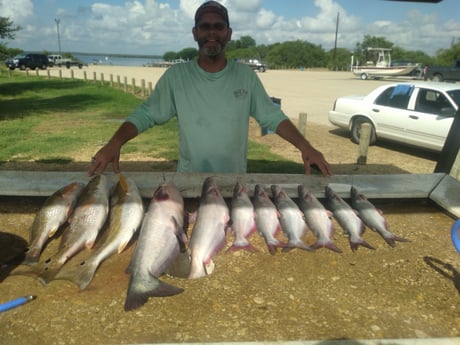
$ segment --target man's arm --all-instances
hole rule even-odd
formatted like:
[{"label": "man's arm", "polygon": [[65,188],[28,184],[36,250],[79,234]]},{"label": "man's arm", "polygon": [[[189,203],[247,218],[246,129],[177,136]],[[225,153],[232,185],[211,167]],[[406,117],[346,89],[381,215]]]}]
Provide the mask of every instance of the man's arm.
[{"label": "man's arm", "polygon": [[305,172],[308,176],[311,172],[311,166],[314,165],[319,169],[324,176],[331,176],[332,172],[329,163],[325,159],[320,151],[317,150],[310,144],[289,119],[286,119],[279,124],[276,130],[277,134],[284,139],[300,150],[303,161],[304,162]]},{"label": "man's arm", "polygon": [[88,169],[88,176],[92,176],[95,172],[100,174],[104,172],[108,164],[112,162],[113,171],[118,174],[119,170],[119,160],[121,148],[124,144],[130,140],[138,135],[138,131],[135,125],[129,122],[124,122],[118,129],[109,141],[92,157],[90,166]]}]

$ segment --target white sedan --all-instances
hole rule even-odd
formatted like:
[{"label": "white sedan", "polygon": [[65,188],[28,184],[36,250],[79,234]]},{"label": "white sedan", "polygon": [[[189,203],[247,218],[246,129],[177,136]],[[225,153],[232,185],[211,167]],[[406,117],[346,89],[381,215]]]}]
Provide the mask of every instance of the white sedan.
[{"label": "white sedan", "polygon": [[351,96],[341,97],[336,100],[332,109],[329,113],[328,119],[333,125],[350,130],[352,141],[359,143],[361,123],[371,123],[370,143],[374,144],[378,139],[383,138],[389,140],[435,151],[441,151],[455,115],[459,108],[460,100],[460,84],[425,82],[418,82],[386,84],[377,88],[366,96]]}]

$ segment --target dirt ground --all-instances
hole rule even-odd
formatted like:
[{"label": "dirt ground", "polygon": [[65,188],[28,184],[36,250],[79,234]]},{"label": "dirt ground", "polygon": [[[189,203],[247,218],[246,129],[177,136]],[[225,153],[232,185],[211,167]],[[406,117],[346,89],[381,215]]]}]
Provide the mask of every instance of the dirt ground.
[{"label": "dirt ground", "polygon": [[[147,304],[137,310],[126,313],[123,309],[128,280],[125,270],[130,260],[134,244],[121,254],[111,257],[100,266],[90,286],[83,292],[67,281],[53,281],[44,287],[34,277],[17,275],[5,277],[10,267],[2,267],[0,290],[2,302],[24,295],[36,295],[37,299],[25,305],[2,313],[0,326],[1,344],[114,344],[183,342],[266,341],[348,339],[358,339],[460,337],[459,295],[460,289],[460,257],[451,244],[449,234],[453,219],[427,201],[414,200],[396,201],[374,200],[375,204],[382,209],[393,232],[412,241],[389,247],[378,234],[368,230],[363,236],[376,250],[361,248],[356,252],[351,251],[346,237],[336,221],[334,242],[344,251],[340,254],[324,249],[311,252],[296,250],[271,256],[258,233],[249,238],[259,252],[219,253],[215,258],[216,269],[213,274],[205,278],[193,280],[165,277],[161,279],[184,289],[184,293],[168,298],[151,298]],[[311,125],[307,130],[308,139],[323,152],[332,165],[335,174],[431,173],[436,163],[437,155],[384,143],[370,148],[367,165],[356,165],[358,147],[351,143],[346,133],[321,125]],[[29,227],[44,198],[1,197],[0,202],[0,231],[15,234],[26,239]],[[141,157],[123,157],[122,169],[126,172],[153,169],[175,170],[172,162],[143,162]],[[2,169],[45,170],[87,169],[83,157],[93,154],[88,152],[77,159],[80,163],[58,166],[29,163],[2,165]],[[270,146],[274,151],[299,162],[298,153],[274,134],[252,138]],[[46,259],[56,250],[59,240],[51,241],[42,257]],[[310,232],[304,240],[311,245],[316,239]],[[2,253],[13,246],[3,241]]]}]

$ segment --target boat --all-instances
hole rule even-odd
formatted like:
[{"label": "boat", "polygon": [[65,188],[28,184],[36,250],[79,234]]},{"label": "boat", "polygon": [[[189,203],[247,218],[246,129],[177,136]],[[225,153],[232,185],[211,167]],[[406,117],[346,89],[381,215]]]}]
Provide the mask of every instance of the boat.
[{"label": "boat", "polygon": [[374,65],[372,62],[362,66],[356,65],[358,66],[352,66],[352,71],[354,75],[359,76],[363,81],[370,78],[379,79],[384,77],[393,76],[401,76],[408,75],[419,66],[416,64],[411,64],[400,66],[392,66],[391,59],[391,53],[390,55],[391,48],[367,48],[368,51],[378,51],[378,56],[377,61]]}]

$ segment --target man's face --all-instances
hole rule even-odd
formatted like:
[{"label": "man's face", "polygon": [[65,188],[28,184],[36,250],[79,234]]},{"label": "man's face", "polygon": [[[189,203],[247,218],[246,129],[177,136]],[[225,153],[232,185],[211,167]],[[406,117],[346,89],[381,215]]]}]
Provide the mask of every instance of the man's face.
[{"label": "man's face", "polygon": [[193,35],[199,46],[200,54],[209,57],[217,57],[223,52],[227,43],[231,38],[232,31],[230,27],[228,27],[226,23],[220,15],[213,13],[204,13],[199,21],[193,29]]}]

